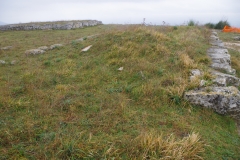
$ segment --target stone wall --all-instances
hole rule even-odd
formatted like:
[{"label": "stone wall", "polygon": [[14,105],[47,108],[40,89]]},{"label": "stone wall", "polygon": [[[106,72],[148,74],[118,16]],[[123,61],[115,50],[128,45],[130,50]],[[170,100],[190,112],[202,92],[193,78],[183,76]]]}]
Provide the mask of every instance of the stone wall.
[{"label": "stone wall", "polygon": [[[224,46],[223,42],[218,38],[217,32],[212,32],[210,39],[211,48],[207,52],[212,62],[211,66],[212,82],[207,85],[207,81],[201,80],[201,75],[204,75],[203,71],[196,69],[191,71],[191,80],[198,79],[202,82],[199,87],[193,90],[185,91],[184,98],[191,103],[197,105],[212,109],[218,113],[224,115],[228,115],[236,119],[239,127],[240,132],[240,91],[238,90],[240,87],[240,79],[235,76],[236,70],[231,67],[231,62],[230,55],[227,50]],[[223,71],[226,73],[221,73]]]},{"label": "stone wall", "polygon": [[0,30],[4,31],[11,30],[46,30],[50,29],[63,30],[68,30],[77,28],[81,28],[89,26],[94,26],[102,24],[102,22],[101,21],[93,20],[81,20],[77,21],[78,20],[74,21],[65,21],[47,22],[43,22],[29,23],[13,24],[0,26]]}]

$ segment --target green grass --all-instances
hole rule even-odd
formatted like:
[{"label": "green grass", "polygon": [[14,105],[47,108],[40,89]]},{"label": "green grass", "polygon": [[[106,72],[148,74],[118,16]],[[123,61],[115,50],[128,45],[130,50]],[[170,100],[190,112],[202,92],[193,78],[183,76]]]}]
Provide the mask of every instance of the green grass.
[{"label": "green grass", "polygon": [[[177,30],[171,27],[150,26],[146,27],[131,25],[103,25],[81,29],[62,31],[58,30],[46,31],[9,31],[0,33],[0,47],[11,45],[14,49],[0,52],[0,59],[9,62],[16,60],[16,65],[5,64],[0,66],[0,110],[1,114],[0,121],[0,159],[106,159],[167,159],[201,159],[239,159],[240,140],[236,130],[236,125],[231,118],[221,116],[210,110],[190,105],[182,99],[183,92],[193,87],[189,80],[189,69],[198,68],[208,72],[209,61],[206,54],[209,31],[204,28],[193,26],[189,27],[179,26]],[[62,43],[66,46],[49,51],[42,55],[28,56],[24,54],[25,50],[37,48],[45,45],[49,46],[56,43]],[[93,38],[88,38],[80,43],[73,40],[95,34],[100,34]],[[94,46],[87,52],[80,52],[83,48],[90,45]],[[119,67],[123,67],[123,71],[118,71]]]}]

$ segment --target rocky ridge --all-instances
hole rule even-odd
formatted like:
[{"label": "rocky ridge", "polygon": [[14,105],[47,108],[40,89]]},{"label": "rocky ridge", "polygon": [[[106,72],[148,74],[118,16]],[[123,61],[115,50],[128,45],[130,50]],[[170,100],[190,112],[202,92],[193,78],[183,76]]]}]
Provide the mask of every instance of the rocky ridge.
[{"label": "rocky ridge", "polygon": [[101,21],[93,20],[79,20],[75,21],[64,21],[50,22],[26,23],[16,24],[4,25],[0,26],[0,30],[4,31],[11,30],[47,30],[51,29],[62,30],[68,30],[77,28],[81,28],[90,26],[94,26],[102,24],[102,22]]},{"label": "rocky ridge", "polygon": [[[239,128],[240,124],[240,92],[238,88],[240,84],[240,79],[235,76],[236,70],[231,68],[231,63],[230,56],[227,49],[224,47],[224,43],[221,40],[220,41],[216,32],[212,32],[210,39],[210,43],[212,47],[208,49],[207,53],[212,61],[211,67],[212,69],[211,73],[214,78],[212,81],[213,84],[209,86],[205,86],[203,82],[205,80],[201,80],[200,88],[199,88],[185,92],[184,97],[188,101],[193,104],[212,109],[216,112],[222,115],[228,115],[232,117],[237,120],[238,126]],[[201,77],[199,76],[204,73],[197,69],[191,70],[191,75],[190,80]],[[222,73],[221,71],[226,72]]]}]

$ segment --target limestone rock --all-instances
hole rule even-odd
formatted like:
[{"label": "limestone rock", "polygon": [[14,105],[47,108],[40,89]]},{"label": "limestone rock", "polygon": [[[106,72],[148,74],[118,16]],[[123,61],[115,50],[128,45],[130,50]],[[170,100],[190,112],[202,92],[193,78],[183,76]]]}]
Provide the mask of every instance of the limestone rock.
[{"label": "limestone rock", "polygon": [[90,46],[86,47],[80,51],[84,52],[88,51],[92,46],[91,44]]},{"label": "limestone rock", "polygon": [[187,92],[184,94],[184,98],[190,102],[190,103],[202,106],[207,108],[211,108],[217,112],[217,113],[225,115],[229,115],[238,119],[240,118],[240,93],[238,89],[235,87],[232,86],[228,87],[215,87],[203,88],[200,90],[194,90]]},{"label": "limestone rock", "polygon": [[240,41],[240,36],[236,36],[232,38],[235,39],[233,40]]},{"label": "limestone rock", "polygon": [[37,49],[44,50],[45,51],[49,49],[47,46],[42,46]]},{"label": "limestone rock", "polygon": [[[201,88],[189,91],[184,94],[184,98],[193,104],[199,105],[207,108],[211,108],[217,112],[217,113],[225,115],[229,115],[240,121],[240,92],[237,88],[240,84],[240,79],[232,75],[219,72],[219,71],[212,70],[212,74],[215,78],[213,79],[214,85],[206,87],[202,87],[206,85],[201,80]],[[218,39],[217,35],[214,31],[210,39],[213,46],[207,51],[207,52],[210,57],[212,61],[211,68],[216,69],[224,70],[232,74],[235,74],[235,70],[231,68],[231,63],[230,56],[227,49],[223,48],[224,47],[218,44],[223,43]],[[201,75],[201,72],[198,70],[191,70],[191,78],[195,76]]]},{"label": "limestone rock", "polygon": [[217,32],[213,31],[212,34],[212,35],[217,36],[218,36]]},{"label": "limestone rock", "polygon": [[83,20],[85,21],[79,20],[75,20],[77,21],[62,21],[52,22],[28,23],[15,24],[5,25],[0,26],[0,30],[4,31],[9,30],[49,30],[53,29],[58,30],[58,29],[67,30],[72,29],[85,27],[90,26],[94,26],[102,24],[102,22],[101,21],[93,20]]},{"label": "limestone rock", "polygon": [[211,35],[210,38],[210,40],[219,41],[219,38],[217,36],[213,35]]},{"label": "limestone rock", "polygon": [[11,46],[8,46],[0,48],[2,50],[8,50],[14,47]]},{"label": "limestone rock", "polygon": [[224,44],[217,36],[217,35],[213,32],[210,37],[210,44],[213,46],[217,47],[224,48]]},{"label": "limestone rock", "polygon": [[28,50],[24,53],[27,55],[31,55],[42,54],[46,52],[44,50],[36,49],[30,49],[32,50]]},{"label": "limestone rock", "polygon": [[221,48],[217,48],[211,47],[213,48],[210,48],[207,52],[210,57],[212,61],[211,67],[215,69],[218,69],[227,71],[228,73],[235,74],[236,72],[235,70],[231,68],[230,63],[231,65],[230,55],[228,54],[228,50],[226,49]]},{"label": "limestone rock", "polygon": [[[123,69],[123,67],[121,67],[117,69],[119,70],[117,71],[122,71]],[[141,71],[141,73],[142,73],[142,72]]]},{"label": "limestone rock", "polygon": [[212,71],[212,75],[216,76],[214,77],[216,78],[212,81],[219,86],[223,86],[224,87],[229,86],[233,86],[238,87],[240,84],[240,79],[234,76],[227,74],[222,73],[217,71]]},{"label": "limestone rock", "polygon": [[201,71],[197,69],[194,69],[190,71],[191,73],[190,79],[191,81],[195,79],[199,76],[201,75]]},{"label": "limestone rock", "polygon": [[201,80],[200,83],[200,87],[202,87],[206,85],[207,81],[203,80]]},{"label": "limestone rock", "polygon": [[7,63],[3,60],[0,60],[0,64],[5,64]]},{"label": "limestone rock", "polygon": [[49,49],[52,49],[50,50],[57,48],[58,47],[62,47],[64,45],[62,44],[53,44],[55,45],[51,45]]}]

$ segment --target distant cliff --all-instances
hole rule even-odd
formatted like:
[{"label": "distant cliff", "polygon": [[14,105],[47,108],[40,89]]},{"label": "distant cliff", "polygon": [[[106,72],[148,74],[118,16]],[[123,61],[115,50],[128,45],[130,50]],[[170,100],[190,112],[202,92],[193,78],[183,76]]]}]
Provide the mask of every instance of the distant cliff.
[{"label": "distant cliff", "polygon": [[65,21],[47,22],[26,23],[16,24],[12,24],[0,26],[0,30],[4,31],[9,30],[46,30],[50,29],[63,30],[68,30],[76,28],[81,28],[89,26],[94,26],[102,24],[102,22],[101,21],[93,20],[77,20],[73,21]]}]

